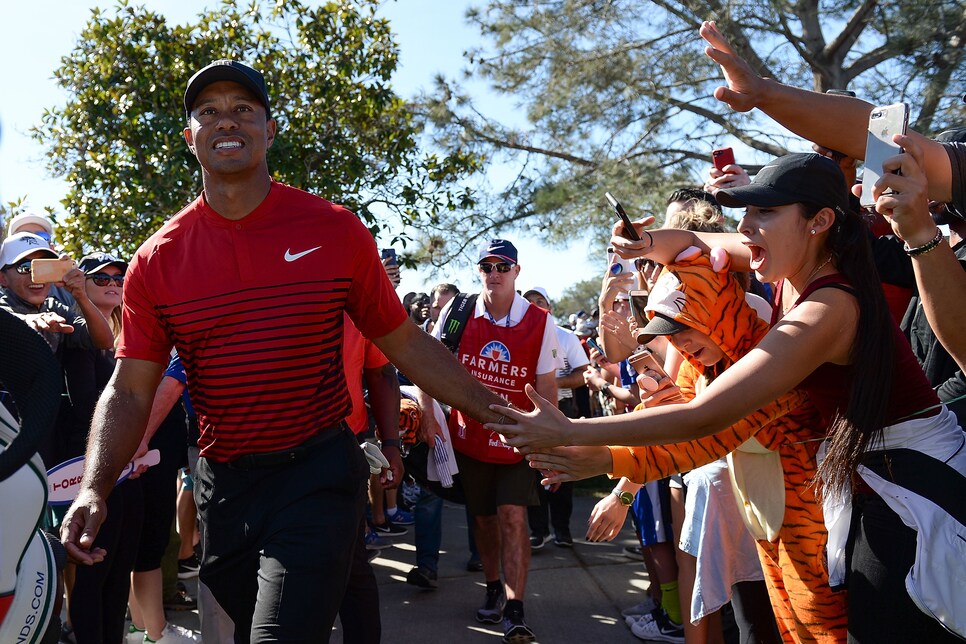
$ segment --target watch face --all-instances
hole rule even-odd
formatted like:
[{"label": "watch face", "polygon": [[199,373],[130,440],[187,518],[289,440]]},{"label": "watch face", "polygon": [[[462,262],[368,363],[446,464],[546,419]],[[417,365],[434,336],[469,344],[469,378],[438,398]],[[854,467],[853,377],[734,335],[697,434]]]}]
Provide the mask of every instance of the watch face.
[{"label": "watch face", "polygon": [[634,500],[634,496],[632,493],[625,491],[616,491],[615,489],[615,493],[619,499],[622,505],[629,506],[633,504]]}]

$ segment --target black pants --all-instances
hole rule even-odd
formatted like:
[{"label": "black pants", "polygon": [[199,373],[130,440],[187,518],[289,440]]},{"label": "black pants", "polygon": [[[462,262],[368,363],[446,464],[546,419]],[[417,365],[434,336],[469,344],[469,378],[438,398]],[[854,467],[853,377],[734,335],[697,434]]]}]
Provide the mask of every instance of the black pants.
[{"label": "black pants", "polygon": [[270,468],[245,470],[199,458],[194,491],[197,507],[206,525],[200,577],[234,622],[236,643],[276,641],[295,642],[327,642],[344,594],[364,512],[369,467],[354,437],[346,431],[313,449],[296,463]]},{"label": "black pants", "polygon": [[367,555],[364,539],[365,525],[364,521],[359,524],[358,536],[353,552],[348,583],[339,613],[343,631],[343,641],[347,643],[364,644],[378,644],[381,639],[381,623],[379,605],[378,585]]},{"label": "black pants", "polygon": [[551,525],[555,535],[570,535],[569,527],[573,508],[573,482],[565,482],[554,492],[547,491],[538,481],[544,477],[540,472],[536,472],[538,483],[538,493],[540,502],[539,506],[531,506],[527,507],[530,532],[532,536],[544,537],[550,534]]},{"label": "black pants", "polygon": [[899,516],[877,495],[858,494],[853,499],[854,512],[860,513],[860,518],[852,528],[855,532],[850,561],[848,583],[849,600],[848,621],[848,641],[857,644],[876,644],[882,642],[914,642],[918,643],[963,642],[959,638],[946,631],[940,624],[917,608],[908,595],[904,580],[915,560],[916,532],[904,525]]},{"label": "black pants", "polygon": [[781,644],[782,641],[768,595],[767,588],[764,581],[746,581],[737,583],[732,586],[732,604],[734,617],[740,634],[739,644]]},{"label": "black pants", "polygon": [[129,480],[118,485],[107,498],[107,516],[96,537],[94,546],[104,548],[107,553],[105,560],[92,566],[76,565],[76,576],[70,603],[70,617],[77,644],[119,644],[123,641],[125,615],[130,585],[130,574],[134,567],[143,513],[141,484],[139,480]]}]

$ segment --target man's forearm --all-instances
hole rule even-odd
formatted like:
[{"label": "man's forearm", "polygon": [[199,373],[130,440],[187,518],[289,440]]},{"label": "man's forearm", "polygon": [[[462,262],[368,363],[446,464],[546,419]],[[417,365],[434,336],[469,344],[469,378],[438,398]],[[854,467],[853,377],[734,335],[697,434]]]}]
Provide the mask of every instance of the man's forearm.
[{"label": "man's forearm", "polygon": [[830,95],[784,85],[772,79],[767,79],[763,84],[757,107],[770,117],[791,131],[814,143],[846,154],[857,159],[864,159],[869,115],[873,106],[859,99],[840,95]]},{"label": "man's forearm", "polygon": [[[869,116],[874,106],[860,99],[838,95],[830,95],[788,86],[770,79],[763,83],[757,106],[760,110],[792,132],[810,141],[860,160],[864,159],[868,134]],[[942,146],[911,130],[907,133],[924,147],[924,169],[929,181],[929,196],[935,200],[945,202],[951,199],[949,160]]]},{"label": "man's forearm", "polygon": [[107,497],[124,467],[130,460],[139,445],[148,419],[152,398],[117,389],[112,381],[104,391],[95,409],[87,447],[83,486],[97,491],[103,498]]},{"label": "man's forearm", "polygon": [[914,257],[913,262],[917,285],[924,311],[930,326],[943,346],[958,364],[961,369],[966,370],[966,336],[963,332],[966,326],[966,276],[950,247],[946,244],[942,244],[933,251]]},{"label": "man's forearm", "polygon": [[504,405],[506,401],[484,387],[461,365],[443,344],[418,328],[408,319],[391,333],[373,340],[386,356],[422,390],[433,398],[455,407],[482,423],[498,421],[501,415],[490,410],[488,405],[495,404]]},{"label": "man's forearm", "polygon": [[583,370],[586,365],[582,365],[566,376],[557,377],[556,382],[558,389],[573,389],[584,385]]}]

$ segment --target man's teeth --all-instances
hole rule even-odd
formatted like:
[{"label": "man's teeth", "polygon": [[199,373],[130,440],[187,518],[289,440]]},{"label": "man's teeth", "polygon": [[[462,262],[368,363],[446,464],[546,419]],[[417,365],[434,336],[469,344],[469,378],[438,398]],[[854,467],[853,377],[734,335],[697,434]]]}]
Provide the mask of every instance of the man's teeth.
[{"label": "man's teeth", "polygon": [[240,142],[232,141],[224,141],[215,144],[215,149],[228,148],[239,148],[243,146]]}]

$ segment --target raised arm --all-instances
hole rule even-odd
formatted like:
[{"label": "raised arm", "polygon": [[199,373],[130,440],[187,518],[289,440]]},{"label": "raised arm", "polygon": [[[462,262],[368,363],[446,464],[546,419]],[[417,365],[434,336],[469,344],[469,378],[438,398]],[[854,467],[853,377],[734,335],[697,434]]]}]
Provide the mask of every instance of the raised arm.
[{"label": "raised arm", "polygon": [[[966,369],[966,310],[966,274],[949,244],[942,241],[929,251],[913,255],[912,261],[917,287],[928,322],[943,346],[962,369]],[[911,248],[927,248],[939,232],[929,213],[926,196],[927,180],[922,169],[924,151],[917,141],[909,137],[897,137],[897,142],[906,148],[906,152],[888,160],[884,167],[900,172],[886,174],[881,181],[883,191],[890,188],[891,194],[881,194],[878,184],[875,193],[877,210],[888,219],[894,231]]]},{"label": "raised arm", "polygon": [[[706,54],[720,65],[727,85],[715,89],[714,97],[741,112],[757,108],[794,133],[821,146],[839,151],[858,159],[864,159],[869,115],[873,106],[864,101],[846,96],[824,94],[788,86],[771,79],[762,78],[742,59],[737,55],[713,22],[704,22],[699,33],[707,42]],[[914,132],[909,134],[923,146],[925,171],[929,179],[930,196],[937,201],[949,201],[951,197],[951,169],[948,157],[942,146]]]}]

